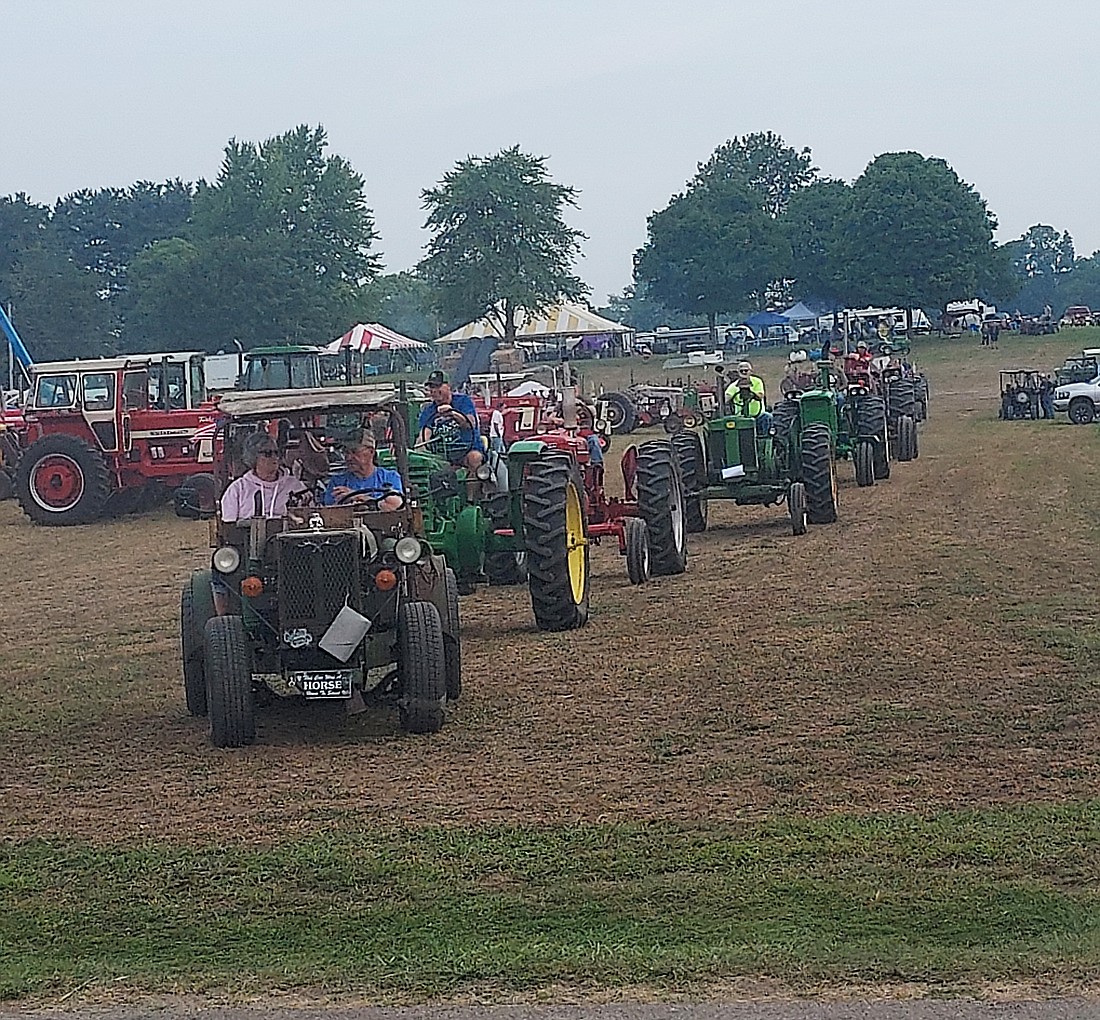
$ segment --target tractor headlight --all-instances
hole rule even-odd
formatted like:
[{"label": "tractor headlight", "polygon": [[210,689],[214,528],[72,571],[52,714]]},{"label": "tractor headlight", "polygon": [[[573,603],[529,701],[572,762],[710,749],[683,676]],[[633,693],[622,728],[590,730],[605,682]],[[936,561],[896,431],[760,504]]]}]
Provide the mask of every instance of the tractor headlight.
[{"label": "tractor headlight", "polygon": [[406,565],[410,565],[420,559],[422,552],[422,545],[420,541],[414,537],[410,536],[406,536],[397,541],[394,552],[399,562]]},{"label": "tractor headlight", "polygon": [[234,547],[226,546],[216,550],[212,558],[212,564],[215,570],[224,574],[230,574],[237,570],[241,561],[240,551]]},{"label": "tractor headlight", "polygon": [[478,466],[475,472],[476,478],[481,481],[489,481],[492,477],[492,470],[489,464],[483,463]]}]

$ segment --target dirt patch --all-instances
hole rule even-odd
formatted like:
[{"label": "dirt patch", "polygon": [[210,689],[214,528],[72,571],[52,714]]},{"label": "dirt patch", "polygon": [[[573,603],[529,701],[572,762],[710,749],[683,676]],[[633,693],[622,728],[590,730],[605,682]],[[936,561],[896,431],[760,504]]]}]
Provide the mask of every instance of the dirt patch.
[{"label": "dirt patch", "polygon": [[1093,796],[1100,780],[1098,698],[1089,640],[1099,607],[1093,579],[1099,565],[1090,493],[1097,491],[1097,435],[1062,423],[998,423],[994,399],[997,362],[932,359],[933,418],[923,427],[921,457],[872,489],[856,489],[850,464],[841,465],[841,522],[793,539],[782,512],[712,503],[711,530],[691,539],[689,573],[632,588],[613,543],[595,550],[592,621],[585,630],[564,634],[537,633],[524,589],[483,589],[462,601],[466,687],[442,734],[407,738],[390,712],[346,718],[328,709],[262,711],[257,746],[233,752],[209,748],[203,723],[185,715],[178,661],[178,590],[188,571],[207,560],[206,527],[162,514],[68,529],[33,528],[10,502],[0,505],[4,616],[0,834],[15,838],[60,833],[99,839],[280,839],[330,826],[667,820],[712,822],[781,812],[886,811]]}]

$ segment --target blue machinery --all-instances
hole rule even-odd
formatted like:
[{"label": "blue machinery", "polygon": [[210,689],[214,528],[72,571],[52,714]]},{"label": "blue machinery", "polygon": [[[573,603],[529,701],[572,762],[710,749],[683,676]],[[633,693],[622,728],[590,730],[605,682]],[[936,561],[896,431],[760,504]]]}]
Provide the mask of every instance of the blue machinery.
[{"label": "blue machinery", "polygon": [[29,377],[29,371],[34,363],[29,352],[16,331],[8,315],[0,305],[0,329],[7,341],[14,361],[19,363],[25,374]]}]

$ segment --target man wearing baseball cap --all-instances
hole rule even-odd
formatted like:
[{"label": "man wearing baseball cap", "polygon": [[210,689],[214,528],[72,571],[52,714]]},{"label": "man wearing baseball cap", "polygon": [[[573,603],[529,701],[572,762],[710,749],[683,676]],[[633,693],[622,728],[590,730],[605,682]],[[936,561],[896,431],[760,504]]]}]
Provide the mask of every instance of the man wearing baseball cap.
[{"label": "man wearing baseball cap", "polygon": [[434,370],[428,377],[425,383],[430,399],[421,410],[418,422],[420,444],[426,444],[443,423],[453,423],[458,429],[458,440],[448,458],[454,466],[465,466],[472,474],[484,460],[484,451],[477,412],[472,400],[467,394],[453,393],[445,374],[439,370]]},{"label": "man wearing baseball cap", "polygon": [[356,495],[376,503],[381,510],[398,510],[403,504],[403,483],[399,472],[377,466],[376,460],[376,443],[372,434],[367,430],[341,444],[345,450],[347,470],[331,478],[322,497],[323,504],[329,506],[345,502],[354,502]]}]

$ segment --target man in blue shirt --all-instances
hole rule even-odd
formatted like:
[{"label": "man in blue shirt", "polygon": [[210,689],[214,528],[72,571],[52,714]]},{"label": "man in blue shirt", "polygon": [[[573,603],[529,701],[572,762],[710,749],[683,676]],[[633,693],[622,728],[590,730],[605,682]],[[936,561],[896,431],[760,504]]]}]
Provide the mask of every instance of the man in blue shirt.
[{"label": "man in blue shirt", "polygon": [[375,459],[376,447],[375,441],[371,432],[364,432],[361,436],[344,444],[348,470],[331,478],[322,497],[323,505],[333,506],[343,501],[355,502],[354,495],[359,494],[366,500],[377,501],[379,510],[399,510],[404,502],[402,479],[399,472],[378,466]]},{"label": "man in blue shirt", "polygon": [[469,396],[459,393],[453,393],[443,373],[437,370],[429,375],[426,384],[430,400],[421,411],[418,424],[420,430],[419,441],[421,445],[427,444],[434,434],[440,437],[447,432],[453,433],[454,440],[447,443],[447,458],[454,466],[465,466],[472,473],[484,462],[484,451],[476,408]]}]

